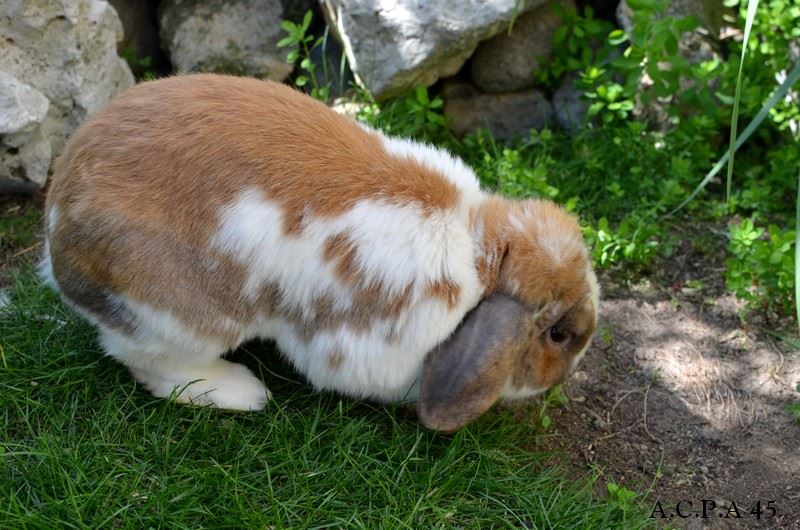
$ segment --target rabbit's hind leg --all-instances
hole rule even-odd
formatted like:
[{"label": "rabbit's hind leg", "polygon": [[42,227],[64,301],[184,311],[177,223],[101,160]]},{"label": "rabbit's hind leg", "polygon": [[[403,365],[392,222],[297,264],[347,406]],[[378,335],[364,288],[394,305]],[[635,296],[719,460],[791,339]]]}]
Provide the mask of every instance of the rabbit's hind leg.
[{"label": "rabbit's hind leg", "polygon": [[[141,384],[155,396],[166,398],[174,397],[177,402],[199,405],[209,405],[230,410],[262,410],[271,395],[262,382],[247,367],[219,358],[226,348],[213,348],[206,341],[194,348],[186,348],[185,341],[141,339],[131,337],[108,328],[100,328],[100,341],[107,354],[124,364]],[[136,337],[148,337],[140,327],[136,332]]]}]

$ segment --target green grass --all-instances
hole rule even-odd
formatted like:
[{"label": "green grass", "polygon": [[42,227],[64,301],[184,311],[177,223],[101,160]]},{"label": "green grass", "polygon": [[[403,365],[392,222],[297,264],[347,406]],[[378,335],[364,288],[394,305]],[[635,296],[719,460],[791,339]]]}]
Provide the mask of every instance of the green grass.
[{"label": "green grass", "polygon": [[30,268],[12,275],[11,304],[0,310],[0,519],[4,528],[167,527],[190,528],[251,528],[352,527],[425,528],[429,527],[640,528],[648,521],[642,513],[618,502],[597,500],[592,494],[594,476],[577,481],[567,480],[552,460],[535,450],[533,422],[522,421],[511,411],[493,410],[472,426],[448,437],[424,430],[408,408],[375,406],[326,394],[316,394],[281,363],[268,345],[250,344],[235,354],[264,378],[276,396],[264,412],[241,414],[179,405],[147,395],[119,364],[102,357],[92,327],[61,305],[54,293],[40,285]]},{"label": "green grass", "polygon": [[4,267],[20,258],[22,254],[27,252],[36,242],[36,236],[41,227],[41,209],[32,204],[21,204],[17,201],[0,202],[0,277]]}]

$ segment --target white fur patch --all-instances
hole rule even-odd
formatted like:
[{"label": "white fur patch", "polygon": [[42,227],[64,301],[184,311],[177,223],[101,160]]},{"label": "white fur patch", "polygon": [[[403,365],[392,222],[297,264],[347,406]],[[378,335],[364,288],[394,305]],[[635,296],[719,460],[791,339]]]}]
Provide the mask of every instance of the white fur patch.
[{"label": "white fur patch", "polygon": [[530,387],[526,385],[522,387],[517,387],[513,385],[511,376],[506,381],[505,385],[501,393],[501,399],[510,401],[530,398],[538,395],[546,391],[548,388],[540,388]]},{"label": "white fur patch", "polygon": [[[229,349],[231,345],[218,338],[200,335],[168,311],[154,308],[148,304],[134,301],[120,295],[119,302],[134,315],[137,323],[137,330],[133,336],[106,329],[102,326],[101,342],[109,355],[117,358],[130,367],[148,367],[152,362],[179,367],[206,364]],[[236,323],[230,323],[231,328],[235,327]]]}]

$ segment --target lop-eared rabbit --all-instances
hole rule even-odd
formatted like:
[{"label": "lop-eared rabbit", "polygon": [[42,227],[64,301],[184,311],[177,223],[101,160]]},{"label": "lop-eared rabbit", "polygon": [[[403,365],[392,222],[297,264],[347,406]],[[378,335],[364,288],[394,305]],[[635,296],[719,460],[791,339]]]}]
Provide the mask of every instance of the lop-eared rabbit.
[{"label": "lop-eared rabbit", "polygon": [[499,399],[532,396],[563,380],[585,352],[596,325],[599,289],[577,221],[556,204],[541,200],[513,201],[482,191],[472,170],[445,151],[410,140],[389,137],[337,113],[287,86],[266,81],[206,74],[175,77],[143,83],[127,91],[77,129],[57,161],[46,205],[46,244],[42,273],[68,304],[97,327],[104,352],[121,362],[153,395],[229,409],[261,410],[271,394],[247,368],[220,357],[251,338],[274,339],[281,353],[317,388],[381,402],[416,400],[421,421],[430,428],[451,432],[473,420]]}]

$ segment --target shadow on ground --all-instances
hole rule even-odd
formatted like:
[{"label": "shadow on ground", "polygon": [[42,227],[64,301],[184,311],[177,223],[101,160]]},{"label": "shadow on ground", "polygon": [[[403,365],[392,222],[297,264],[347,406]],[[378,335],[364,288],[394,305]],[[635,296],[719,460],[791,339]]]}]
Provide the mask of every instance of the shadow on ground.
[{"label": "shadow on ground", "polygon": [[[543,448],[562,450],[574,472],[598,467],[611,479],[641,493],[653,487],[647,502],[652,508],[659,500],[666,516],[675,515],[664,523],[681,528],[800,528],[800,426],[789,417],[785,406],[800,399],[794,388],[800,380],[800,352],[787,351],[764,335],[745,331],[736,315],[736,300],[723,295],[698,299],[672,293],[616,288],[606,281],[599,333],[583,364],[564,387],[571,405],[552,414],[555,434],[546,440]],[[702,499],[716,502],[717,508],[702,518]],[[723,516],[734,501],[741,518]],[[772,501],[777,515],[765,519],[767,502]],[[760,521],[751,511],[759,500],[763,511]],[[677,517],[676,503],[683,500],[681,514],[689,514],[688,518]]]}]

